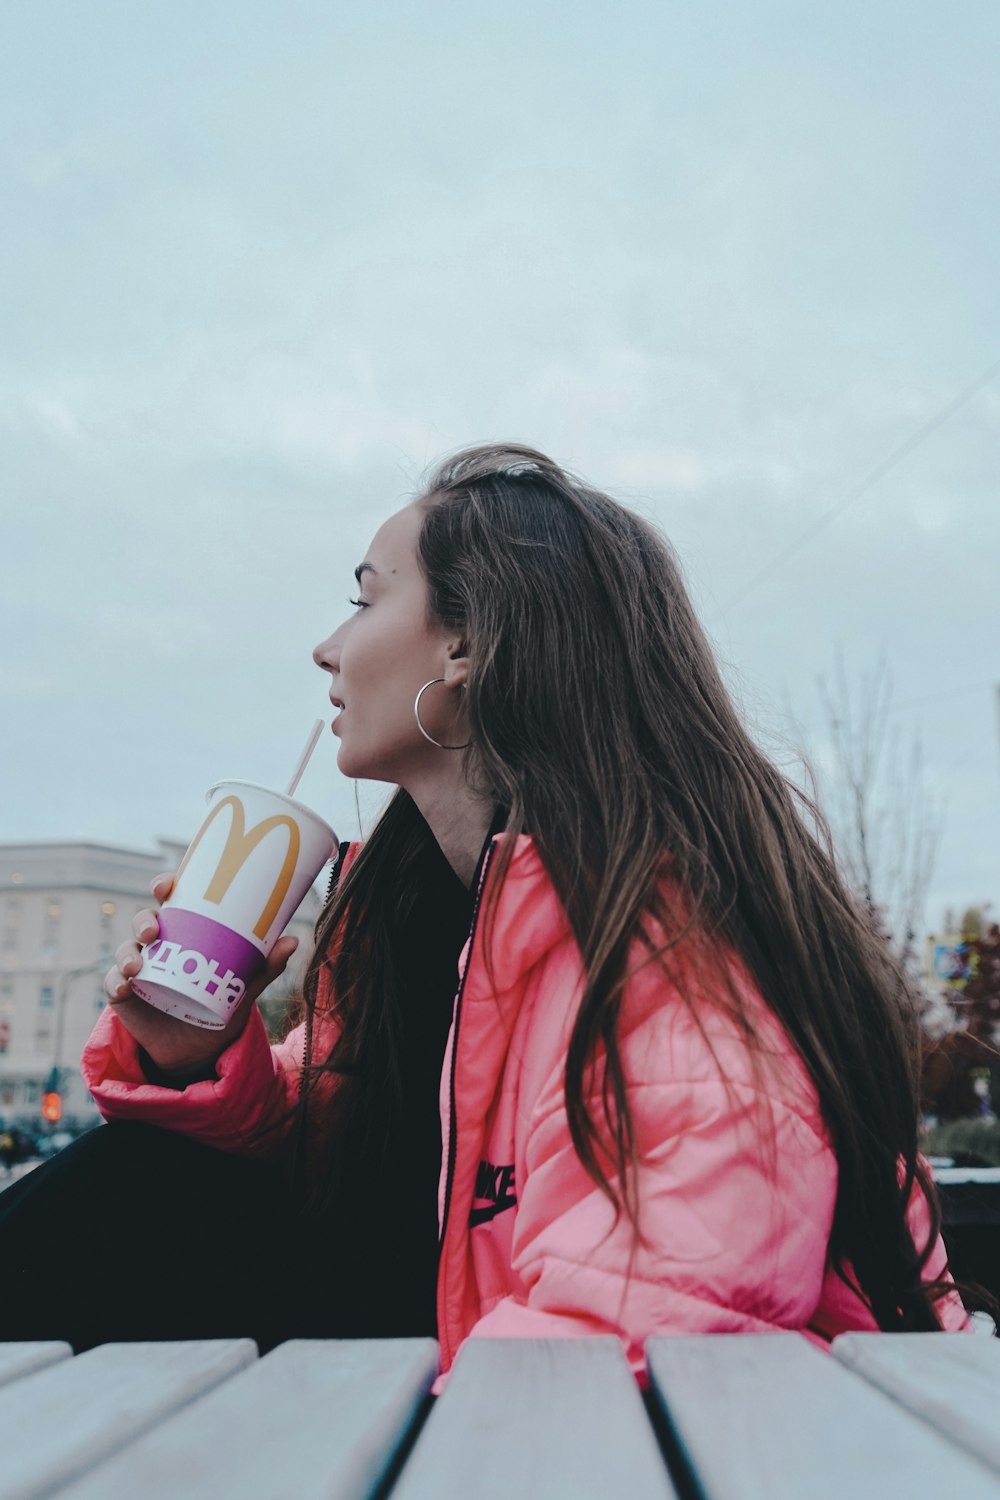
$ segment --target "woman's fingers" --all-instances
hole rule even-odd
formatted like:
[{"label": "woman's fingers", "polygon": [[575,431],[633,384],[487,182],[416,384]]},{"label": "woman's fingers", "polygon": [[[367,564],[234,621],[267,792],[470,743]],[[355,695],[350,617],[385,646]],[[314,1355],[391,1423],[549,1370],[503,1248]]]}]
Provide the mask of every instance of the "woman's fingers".
[{"label": "woman's fingers", "polygon": [[134,945],[122,944],[116,955],[116,964],[110,969],[105,977],[104,988],[109,1003],[119,1003],[131,994],[131,979],[138,970],[139,965],[137,961],[133,963],[130,956],[123,956],[123,950],[132,948],[137,955],[138,950]]},{"label": "woman's fingers", "polygon": [[139,944],[127,941],[120,944],[115,951],[115,962],[118,971],[125,972],[125,965],[131,960],[137,960],[139,956]]},{"label": "woman's fingers", "polygon": [[288,961],[299,946],[299,939],[292,936],[284,936],[277,941],[271,951],[268,962],[270,967],[278,972],[284,969]]},{"label": "woman's fingers", "polygon": [[132,917],[132,926],[135,936],[139,943],[144,944],[155,938],[159,933],[159,923],[156,915],[152,910],[142,909]]},{"label": "woman's fingers", "polygon": [[[131,993],[131,980],[138,973],[141,966],[141,947],[150,944],[159,934],[159,923],[156,913],[150,909],[142,909],[133,916],[131,924],[136,941],[122,943],[116,951],[116,966],[110,970],[105,980],[105,991],[111,1003],[119,1003]],[[173,884],[173,877],[167,873],[155,878],[151,885],[152,894],[164,900]]]},{"label": "woman's fingers", "polygon": [[[139,941],[121,943],[115,953],[115,965],[105,977],[105,992],[111,1003],[119,1002],[131,993],[131,981],[139,971],[142,961]],[[152,913],[140,913],[133,921],[133,928],[144,943],[156,935],[158,928]],[[152,919],[151,928],[149,923],[144,924],[139,920],[143,915]],[[148,930],[148,936],[143,936],[143,930]]]},{"label": "woman's fingers", "polygon": [[[137,938],[144,943],[158,935],[159,929],[156,913],[150,909],[141,909],[132,919],[133,930]],[[175,883],[175,875],[169,872],[164,872],[154,877],[150,884],[150,892],[161,905],[169,898]]]},{"label": "woman's fingers", "polygon": [[288,961],[298,946],[299,939],[290,936],[286,936],[279,939],[274,945],[266,961],[263,973],[264,987],[284,971]]},{"label": "woman's fingers", "polygon": [[248,987],[247,996],[249,1000],[256,1001],[264,991],[284,970],[288,961],[298,946],[299,939],[291,936],[284,936],[276,942],[266,960],[263,968]]}]

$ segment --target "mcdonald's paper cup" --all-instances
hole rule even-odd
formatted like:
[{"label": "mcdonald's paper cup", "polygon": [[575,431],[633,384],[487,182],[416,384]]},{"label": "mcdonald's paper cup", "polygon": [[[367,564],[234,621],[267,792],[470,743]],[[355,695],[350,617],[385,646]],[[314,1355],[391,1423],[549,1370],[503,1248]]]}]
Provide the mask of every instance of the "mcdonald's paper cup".
[{"label": "mcdonald's paper cup", "polygon": [[280,793],[243,781],[223,781],[211,788],[206,797],[210,809],[181,862],[170,897],[158,913],[159,937],[142,950],[142,965],[132,984],[133,992],[157,1008],[193,1025],[222,1030],[325,863],[338,852],[335,831],[306,806]]}]

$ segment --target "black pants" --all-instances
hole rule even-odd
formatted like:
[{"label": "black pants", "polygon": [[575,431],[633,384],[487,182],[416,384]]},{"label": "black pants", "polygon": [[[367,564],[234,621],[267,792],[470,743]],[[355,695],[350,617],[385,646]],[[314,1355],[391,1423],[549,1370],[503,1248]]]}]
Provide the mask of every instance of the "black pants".
[{"label": "black pants", "polygon": [[[960,1183],[939,1185],[942,1213],[942,1232],[948,1252],[951,1271],[957,1279],[976,1283],[984,1288],[995,1298],[1000,1299],[1000,1184]],[[979,1299],[971,1298],[972,1305],[979,1305]]]},{"label": "black pants", "polygon": [[0,1193],[0,1340],[67,1339],[77,1354],[102,1342],[249,1336],[257,1341],[263,1353],[289,1337],[336,1337],[346,1331],[339,1307],[346,1295],[330,1256],[337,1237],[330,1223],[299,1216],[276,1167],[213,1150],[176,1133],[145,1124],[117,1123],[97,1127]]}]

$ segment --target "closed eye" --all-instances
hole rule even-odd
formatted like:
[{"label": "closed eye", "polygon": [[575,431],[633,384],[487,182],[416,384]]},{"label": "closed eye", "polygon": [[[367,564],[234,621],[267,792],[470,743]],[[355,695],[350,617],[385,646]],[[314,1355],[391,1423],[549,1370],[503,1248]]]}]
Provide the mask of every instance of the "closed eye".
[{"label": "closed eye", "polygon": [[369,607],[367,603],[359,599],[348,599],[349,603],[357,608],[361,609]]}]

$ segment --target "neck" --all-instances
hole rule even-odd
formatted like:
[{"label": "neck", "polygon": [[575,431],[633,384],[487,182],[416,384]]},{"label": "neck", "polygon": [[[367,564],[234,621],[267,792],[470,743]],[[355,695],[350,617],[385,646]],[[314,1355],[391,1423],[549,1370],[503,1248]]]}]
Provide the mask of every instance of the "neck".
[{"label": "neck", "polygon": [[493,805],[472,793],[459,764],[453,768],[443,767],[442,774],[417,785],[406,788],[431,830],[444,855],[460,880],[467,888],[472,885],[485,839],[495,812]]}]

